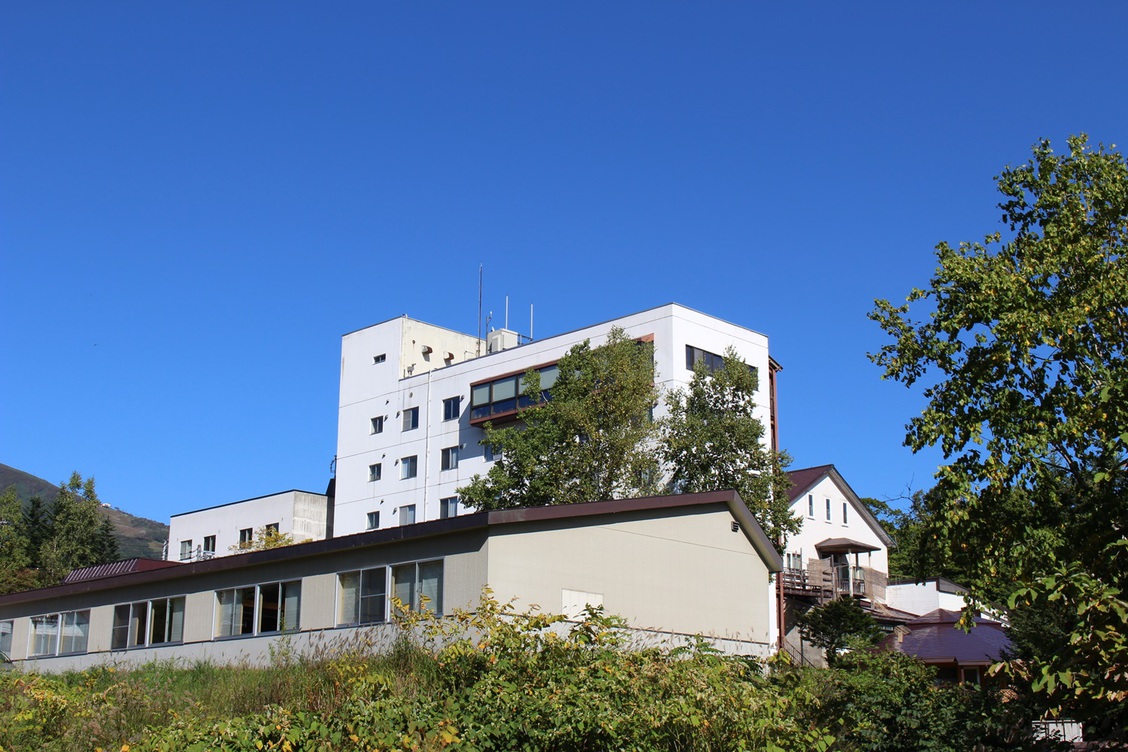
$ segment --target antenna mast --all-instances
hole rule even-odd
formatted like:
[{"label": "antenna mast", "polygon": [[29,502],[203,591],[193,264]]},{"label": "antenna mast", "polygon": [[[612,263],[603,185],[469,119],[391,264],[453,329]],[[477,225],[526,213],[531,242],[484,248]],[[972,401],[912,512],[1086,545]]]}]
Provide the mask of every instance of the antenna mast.
[{"label": "antenna mast", "polygon": [[476,354],[477,358],[481,356],[482,324],[482,300],[483,278],[483,264],[480,263],[479,271],[478,310],[477,347]]}]

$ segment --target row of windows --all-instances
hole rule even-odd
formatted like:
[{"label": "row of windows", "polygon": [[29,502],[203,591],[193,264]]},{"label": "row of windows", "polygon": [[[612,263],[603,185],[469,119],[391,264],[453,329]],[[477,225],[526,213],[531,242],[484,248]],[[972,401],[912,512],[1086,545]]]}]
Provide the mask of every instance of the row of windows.
[{"label": "row of windows", "polygon": [[[445,519],[457,516],[458,512],[459,496],[440,498],[440,519]],[[412,504],[398,507],[398,525],[401,526],[416,523],[416,505]],[[367,512],[367,530],[375,530],[380,528],[380,511]]]},{"label": "row of windows", "polygon": [[[442,472],[457,469],[459,462],[459,445],[441,449],[440,463]],[[418,477],[418,455],[412,455],[400,459],[400,479],[403,480]],[[368,482],[380,481],[382,477],[382,463],[373,463],[368,466]]]},{"label": "row of windows", "polygon": [[[724,367],[724,357],[690,345],[686,345],[686,368],[689,370],[694,370],[696,364],[700,362],[704,364],[707,373],[712,374]],[[751,373],[755,374],[757,369],[749,364],[748,368]]]},{"label": "row of windows", "polygon": [[[391,593],[411,610],[427,609],[442,614],[443,561],[432,560],[338,574],[340,596],[337,623],[341,626],[383,622],[389,618],[387,593]],[[216,591],[216,620],[214,634],[217,638],[258,635],[297,630],[300,626],[301,580],[294,580],[233,588]],[[116,650],[183,642],[185,596],[118,604],[114,609],[110,648]],[[36,616],[31,619],[30,657],[42,657],[84,653],[88,650],[90,613],[88,609]],[[0,621],[0,652],[10,655],[14,621]]]},{"label": "row of windows", "polygon": [[[401,431],[407,431],[415,430],[419,427],[420,413],[420,408],[417,406],[404,409],[401,413]],[[461,413],[461,396],[443,399],[443,421],[457,420]],[[375,416],[370,419],[370,434],[376,434],[384,433],[385,416]]]},{"label": "row of windows", "polygon": [[[811,520],[815,518],[815,500],[813,494],[808,494],[808,516]],[[826,497],[825,502],[825,518],[827,522],[832,522],[832,500]],[[842,504],[842,525],[849,525],[849,503],[845,501]]]},{"label": "row of windows", "polygon": [[337,622],[340,627],[385,622],[389,617],[388,593],[394,595],[403,605],[411,610],[428,610],[442,614],[443,560],[434,560],[342,573],[338,575],[340,595]]},{"label": "row of windows", "polygon": [[[510,412],[532,405],[534,401],[523,395],[525,387],[525,374],[515,374],[472,386],[471,391],[470,420],[475,421]],[[549,400],[549,389],[556,383],[558,375],[558,366],[554,364],[536,369],[540,379],[540,401]]]}]

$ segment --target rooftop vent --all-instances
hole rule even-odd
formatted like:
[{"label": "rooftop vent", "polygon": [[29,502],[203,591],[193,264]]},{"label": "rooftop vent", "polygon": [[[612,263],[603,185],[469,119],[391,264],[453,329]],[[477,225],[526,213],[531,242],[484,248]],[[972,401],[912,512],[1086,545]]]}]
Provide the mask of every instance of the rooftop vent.
[{"label": "rooftop vent", "polygon": [[498,329],[488,333],[487,338],[487,353],[494,353],[513,348],[519,345],[519,337],[518,333],[507,329]]}]

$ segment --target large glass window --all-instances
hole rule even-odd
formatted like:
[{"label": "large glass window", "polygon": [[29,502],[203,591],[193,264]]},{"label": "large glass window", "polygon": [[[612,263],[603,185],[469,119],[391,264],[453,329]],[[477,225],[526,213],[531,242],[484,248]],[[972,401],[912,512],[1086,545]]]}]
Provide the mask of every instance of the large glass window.
[{"label": "large glass window", "polygon": [[231,637],[299,629],[299,619],[301,582],[297,580],[285,582],[264,584],[217,591],[218,604],[216,634],[220,637]]},{"label": "large glass window", "polygon": [[[524,396],[525,380],[523,373],[503,377],[472,386],[471,397],[470,418],[472,422],[484,420],[493,416],[516,411],[520,407],[528,407],[533,401]],[[558,375],[558,366],[553,364],[536,369],[540,378],[540,401],[547,401],[549,397],[549,390],[556,383]]]},{"label": "large glass window", "polygon": [[83,610],[33,617],[31,621],[31,656],[36,657],[75,653],[83,653],[87,651],[89,632],[89,610]]},{"label": "large glass window", "polygon": [[[707,373],[711,374],[723,368],[724,364],[724,359],[722,355],[718,355],[690,345],[686,345],[686,369],[693,370],[696,363],[700,362],[704,364]],[[749,364],[748,368],[750,373],[755,374],[757,369]]]},{"label": "large glass window", "polygon": [[398,600],[411,610],[429,610],[442,614],[442,587],[443,565],[442,559],[401,565],[393,567],[392,573],[393,585],[393,593]]},{"label": "large glass window", "polygon": [[340,592],[340,606],[338,616],[338,624],[351,625],[384,622],[387,617],[387,569],[383,567],[339,574]]}]

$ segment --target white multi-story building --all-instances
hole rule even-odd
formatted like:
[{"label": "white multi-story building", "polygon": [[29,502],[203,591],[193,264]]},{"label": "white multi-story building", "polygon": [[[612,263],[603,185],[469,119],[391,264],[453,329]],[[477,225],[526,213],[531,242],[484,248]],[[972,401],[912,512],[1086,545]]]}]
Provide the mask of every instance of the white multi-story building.
[{"label": "white multi-story building", "polygon": [[336,476],[334,535],[341,535],[444,518],[465,512],[458,499],[458,489],[478,474],[486,474],[493,461],[488,449],[480,444],[485,421],[498,425],[517,419],[523,374],[532,369],[540,370],[542,387],[546,388],[555,380],[555,364],[572,347],[589,339],[593,347],[602,344],[613,327],[622,328],[630,338],[653,342],[657,385],[662,393],[689,384],[695,360],[715,365],[730,345],[760,376],[757,415],[765,427],[765,443],[775,444],[774,387],[777,366],[769,357],[767,336],[675,304],[669,304],[541,340],[527,341],[511,330],[495,330],[484,340],[402,316],[343,336],[342,348]]},{"label": "white multi-story building", "polygon": [[168,548],[165,559],[185,562],[203,560],[239,552],[251,545],[256,535],[260,535],[268,528],[273,528],[278,534],[290,536],[294,542],[318,541],[331,536],[331,522],[327,496],[305,491],[292,490],[284,492],[210,507],[174,515],[170,519]]}]

